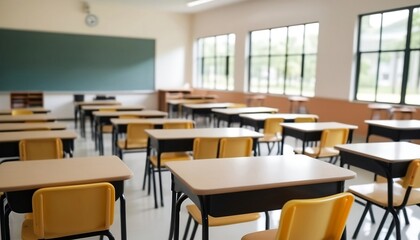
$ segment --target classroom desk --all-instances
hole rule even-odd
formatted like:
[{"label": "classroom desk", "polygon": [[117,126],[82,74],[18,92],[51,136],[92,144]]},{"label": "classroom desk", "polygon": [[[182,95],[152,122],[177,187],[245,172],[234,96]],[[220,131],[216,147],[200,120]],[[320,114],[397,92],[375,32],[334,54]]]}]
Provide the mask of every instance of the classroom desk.
[{"label": "classroom desk", "polygon": [[407,140],[416,139],[420,139],[420,120],[367,120],[364,122],[368,124],[368,131],[367,135],[366,142],[369,142],[369,137],[372,135],[376,135],[388,138],[394,141]]},{"label": "classroom desk", "polygon": [[335,122],[316,122],[314,123],[283,123],[279,124],[283,127],[282,132],[282,138],[281,149],[280,153],[283,154],[283,149],[286,136],[290,136],[302,140],[302,152],[304,152],[306,143],[308,141],[319,141],[321,137],[322,131],[326,129],[336,129],[345,128],[349,129],[348,143],[352,143],[352,139],[353,131],[358,128],[358,126]]},{"label": "classroom desk", "polygon": [[228,123],[228,127],[234,122],[240,122],[240,118],[239,115],[241,114],[254,113],[277,113],[278,109],[274,108],[264,107],[246,107],[242,108],[237,108],[217,109],[213,109],[212,111],[217,122],[216,125],[218,128],[220,124],[220,121],[225,121]]},{"label": "classroom desk", "polygon": [[83,106],[94,105],[121,105],[121,103],[117,101],[113,100],[95,100],[91,101],[86,101],[74,102],[74,120],[75,128],[77,128],[77,123],[79,118],[79,120],[82,125],[82,120],[84,123],[84,119],[81,118],[81,109]]},{"label": "classroom desk", "polygon": [[21,110],[19,109],[25,110],[29,110],[33,112],[35,114],[46,114],[52,111],[49,110],[44,108],[38,107],[34,107],[32,108],[22,108],[10,109],[6,109],[0,110],[0,115],[10,115],[12,114],[12,110]]},{"label": "classroom desk", "polygon": [[297,96],[292,96],[288,98],[290,105],[290,113],[301,113],[301,109],[302,110],[305,112],[307,112],[307,110],[304,106],[303,104],[309,100],[307,97]]},{"label": "classroom desk", "polygon": [[200,208],[202,215],[202,239],[209,240],[208,221],[208,215],[217,217],[256,212],[261,212],[281,209],[286,202],[293,199],[299,199],[316,198],[343,192],[345,180],[355,178],[356,174],[350,170],[336,166],[302,155],[289,155],[287,156],[271,156],[236,158],[216,159],[201,160],[197,161],[171,162],[166,164],[172,175],[172,211],[170,235],[170,240],[173,232],[175,240],[179,239],[179,213],[181,204],[187,197]]},{"label": "classroom desk", "polygon": [[111,118],[117,118],[122,115],[128,115],[135,116],[141,118],[165,118],[168,114],[165,112],[154,110],[144,110],[142,111],[124,111],[106,112],[96,111],[92,113],[94,117],[94,128],[95,144],[97,142],[100,155],[104,155],[103,141],[103,137],[102,126],[111,124]]},{"label": "classroom desk", "polygon": [[67,128],[67,124],[63,123],[55,122],[37,122],[39,123],[33,122],[35,123],[1,123],[0,126],[0,132],[10,132],[19,131],[38,130],[64,130]]},{"label": "classroom desk", "polygon": [[54,115],[48,114],[32,114],[30,115],[0,115],[0,123],[22,123],[27,122],[44,121],[51,122],[56,120],[56,118]]},{"label": "classroom desk", "polygon": [[167,103],[166,101],[169,117],[174,117],[174,113],[177,112],[180,117],[182,116],[182,112],[181,105],[186,104],[195,104],[208,103],[212,103],[216,101],[215,98],[210,98],[212,99],[177,99],[167,100]]},{"label": "classroom desk", "polygon": [[368,107],[371,111],[371,118],[372,120],[377,119],[381,119],[381,117],[383,114],[385,118],[389,118],[388,116],[390,111],[392,107],[392,105],[386,104],[379,104],[376,103],[372,104],[368,104]]},{"label": "classroom desk", "polygon": [[[166,152],[192,151],[193,147],[193,142],[195,138],[203,137],[222,138],[249,137],[253,138],[253,149],[256,150],[257,139],[264,136],[263,134],[243,128],[196,128],[192,129],[155,129],[145,130],[148,135],[149,135],[147,153],[147,160],[150,156],[151,149],[155,149],[158,163],[158,168],[159,182],[161,206],[163,206],[162,180],[161,176],[160,157],[161,153]],[[155,204],[156,209],[158,206],[156,193],[156,189],[154,192]]]},{"label": "classroom desk", "polygon": [[89,117],[90,127],[91,127],[92,139],[94,136],[94,130],[93,132],[94,126],[94,119],[93,112],[95,111],[111,109],[115,109],[117,111],[141,111],[145,108],[142,106],[133,106],[113,105],[88,105],[86,106],[82,106],[80,112],[80,116],[81,136],[85,138],[85,121],[84,121],[86,117]]},{"label": "classroom desk", "polygon": [[372,172],[387,178],[388,192],[388,208],[392,215],[396,225],[397,235],[397,239],[401,239],[400,230],[400,224],[398,216],[392,205],[393,199],[393,178],[396,178],[405,176],[409,164],[412,160],[420,158],[420,145],[404,142],[385,142],[383,143],[363,143],[339,145],[334,147],[340,151],[340,165],[342,166],[346,164],[358,167]]},{"label": "classroom desk", "polygon": [[77,137],[77,133],[72,130],[47,130],[43,131],[31,131],[29,135],[28,132],[23,131],[11,132],[0,132],[0,158],[19,157],[19,141],[23,139],[35,139],[56,138],[60,138],[63,143],[63,151],[70,156],[74,155],[73,154],[74,146],[74,141]]},{"label": "classroom desk", "polygon": [[285,123],[286,122],[294,122],[296,118],[304,117],[307,118],[313,118],[318,119],[318,116],[313,114],[299,114],[279,113],[275,114],[265,113],[257,113],[253,114],[241,114],[239,115],[241,127],[244,126],[248,126],[253,127],[255,131],[259,131],[259,130],[264,128],[264,123],[266,119],[271,118],[283,118]]},{"label": "classroom desk", "polygon": [[[130,169],[116,156],[110,156],[106,157],[84,157],[59,160],[12,161],[0,164],[0,191],[5,192],[8,204],[13,212],[20,213],[27,213],[32,212],[32,195],[38,189],[46,187],[60,186],[103,182],[109,182],[114,185],[116,192],[116,200],[120,199],[121,229],[122,239],[126,240],[126,216],[124,190],[124,180],[130,179],[133,175]],[[6,222],[9,218],[6,216]]]},{"label": "classroom desk", "polygon": [[227,108],[234,105],[234,103],[202,103],[200,104],[183,104],[182,107],[182,111],[185,117],[188,118],[190,114],[193,120],[195,120],[195,116],[198,115],[211,116],[212,114],[212,109],[222,109]]}]

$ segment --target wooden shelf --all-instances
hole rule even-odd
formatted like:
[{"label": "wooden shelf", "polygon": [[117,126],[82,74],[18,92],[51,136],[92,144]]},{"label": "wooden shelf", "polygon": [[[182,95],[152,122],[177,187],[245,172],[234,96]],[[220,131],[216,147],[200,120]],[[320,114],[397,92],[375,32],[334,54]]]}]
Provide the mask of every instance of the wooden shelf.
[{"label": "wooden shelf", "polygon": [[41,92],[13,92],[10,94],[10,98],[11,108],[22,108],[39,107],[43,107],[43,93]]}]

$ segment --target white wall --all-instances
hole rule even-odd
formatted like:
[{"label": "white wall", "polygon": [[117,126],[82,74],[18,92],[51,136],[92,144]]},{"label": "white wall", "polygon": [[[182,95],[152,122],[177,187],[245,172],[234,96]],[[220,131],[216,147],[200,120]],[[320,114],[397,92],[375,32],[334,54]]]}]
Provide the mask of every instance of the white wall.
[{"label": "white wall", "polygon": [[[85,25],[84,19],[86,15],[83,9],[83,1],[67,0],[0,0],[0,28],[69,33],[95,35],[115,36],[156,39],[155,88],[178,88],[191,80],[191,24],[189,15],[183,14],[158,12],[141,8],[134,2],[108,0],[89,0],[91,12],[99,17],[99,25],[93,28]],[[73,92],[45,92],[44,106],[49,109],[60,118],[69,118],[73,116]],[[105,94],[116,95],[118,100],[128,104],[133,103],[144,105],[148,108],[157,108],[157,97],[155,93],[141,93],[120,92]],[[8,98],[8,93],[0,93],[0,109],[11,107]],[[86,93],[93,95],[95,93]]]},{"label": "white wall", "polygon": [[352,99],[353,83],[352,70],[354,58],[354,42],[358,16],[360,14],[420,4],[419,0],[401,0],[395,1],[373,0],[296,0],[252,0],[242,3],[194,15],[193,22],[193,38],[232,33],[236,33],[235,72],[235,91],[242,91],[246,90],[247,74],[247,55],[246,48],[248,41],[248,33],[253,30],[293,25],[312,22],[320,22],[319,35],[316,90],[315,95],[319,97],[348,100]]}]

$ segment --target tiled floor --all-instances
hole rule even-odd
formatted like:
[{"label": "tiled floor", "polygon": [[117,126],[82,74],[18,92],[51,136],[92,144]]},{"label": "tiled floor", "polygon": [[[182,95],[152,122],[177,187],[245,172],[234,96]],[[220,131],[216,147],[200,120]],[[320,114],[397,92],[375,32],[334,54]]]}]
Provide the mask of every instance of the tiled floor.
[{"label": "tiled floor", "polygon": [[[134,177],[125,183],[125,194],[127,202],[127,228],[129,240],[159,240],[168,239],[171,194],[170,189],[170,174],[166,172],[163,174],[165,201],[165,207],[157,209],[154,208],[153,197],[142,190],[142,186],[144,167],[145,153],[133,153],[124,156],[124,161],[134,173]],[[245,234],[251,232],[264,229],[265,220],[263,214],[259,221],[228,226],[210,228],[210,239],[214,240],[231,239],[229,240],[239,239]],[[407,208],[411,223],[407,226],[402,219],[402,236],[404,240],[420,240],[420,208],[416,206]],[[94,156],[99,154],[94,149],[94,144],[90,137],[89,133],[86,139],[79,137],[75,142],[75,156]],[[362,240],[372,240],[383,213],[382,209],[374,208],[375,215],[377,223],[372,225],[367,219],[361,230],[357,239]],[[362,205],[354,204],[351,213],[347,226],[348,232],[348,239],[350,239],[363,209]],[[20,239],[20,228],[22,219],[21,215],[12,213],[11,218],[11,234],[13,240]],[[368,182],[373,178],[373,174],[359,169],[352,168],[357,174],[357,178],[353,180],[346,182],[346,185]],[[112,227],[112,231],[116,239],[120,239],[120,229],[118,209],[117,208],[115,221]],[[280,211],[275,211],[270,213],[271,226],[274,227],[278,224],[279,215]],[[183,208],[181,218],[181,226],[180,231],[182,236],[187,218],[185,208]],[[110,154],[110,136],[105,136],[104,140],[105,144],[105,154]],[[196,240],[201,239],[201,227],[197,232]],[[69,122],[69,128],[74,128],[73,122]],[[381,235],[382,240],[385,236],[386,228]],[[306,228],[302,225],[302,232]],[[295,141],[291,141],[290,144],[295,144]],[[390,237],[395,240],[395,235]]]}]

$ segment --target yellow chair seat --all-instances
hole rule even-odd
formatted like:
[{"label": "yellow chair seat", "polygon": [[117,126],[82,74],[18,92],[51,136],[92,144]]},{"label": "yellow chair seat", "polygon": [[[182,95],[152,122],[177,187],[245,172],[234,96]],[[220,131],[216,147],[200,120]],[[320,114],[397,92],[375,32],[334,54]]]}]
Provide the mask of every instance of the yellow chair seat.
[{"label": "yellow chair seat", "polygon": [[[248,213],[250,214],[245,214],[235,215],[223,217],[215,217],[209,216],[208,221],[210,227],[215,226],[231,225],[232,224],[247,222],[252,221],[259,219],[260,215],[259,213]],[[186,207],[188,211],[188,213],[192,216],[194,220],[200,224],[202,224],[202,221],[201,212],[197,206],[193,204],[191,205],[187,205]]]},{"label": "yellow chair seat", "polygon": [[294,149],[295,153],[299,154],[304,154],[314,158],[326,158],[335,156],[339,155],[339,151],[335,149],[332,147],[326,147],[319,149],[319,147],[305,147],[305,151],[304,153],[302,152],[302,148],[298,148]]},{"label": "yellow chair seat", "polygon": [[[190,155],[186,152],[168,152],[166,153],[162,153],[161,156],[161,167],[166,167],[166,162],[173,161],[180,161],[191,160],[191,155]],[[153,167],[157,167],[158,165],[156,156],[151,156],[150,159],[150,161],[153,166]]]},{"label": "yellow chair seat", "polygon": [[118,148],[123,149],[127,149],[125,150],[131,149],[146,148],[147,146],[147,139],[139,139],[135,141],[132,140],[128,145],[126,141],[127,140],[120,140],[117,142]]},{"label": "yellow chair seat", "polygon": [[277,229],[270,229],[272,230],[261,231],[248,234],[244,236],[243,236],[241,240],[257,240],[255,239],[262,240],[274,240],[276,236],[277,232]]},{"label": "yellow chair seat", "polygon": [[[350,186],[348,191],[353,194],[357,196],[361,197],[375,204],[383,207],[387,207],[388,205],[387,197],[388,195],[387,187],[387,183],[372,183],[370,184],[366,184]],[[406,189],[397,184],[394,184],[393,193],[394,193],[393,198],[393,202],[394,206],[398,206],[402,204],[406,191]],[[420,202],[420,189],[412,189],[406,206],[414,205]]]},{"label": "yellow chair seat", "polygon": [[112,125],[106,125],[102,126],[102,132],[105,133],[112,133],[112,129],[113,129]]},{"label": "yellow chair seat", "polygon": [[277,134],[264,134],[264,137],[258,139],[259,142],[276,142],[281,141],[282,138],[281,135]]}]

